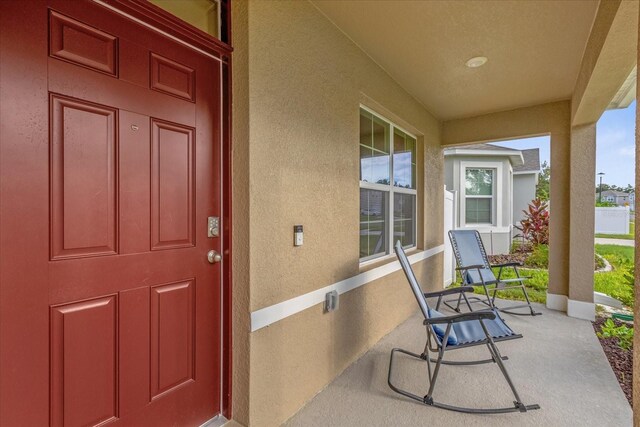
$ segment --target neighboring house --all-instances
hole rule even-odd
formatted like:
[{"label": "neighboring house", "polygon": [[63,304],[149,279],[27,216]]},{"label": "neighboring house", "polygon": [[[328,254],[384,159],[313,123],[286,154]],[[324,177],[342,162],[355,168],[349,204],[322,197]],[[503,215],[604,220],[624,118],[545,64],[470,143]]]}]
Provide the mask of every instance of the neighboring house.
[{"label": "neighboring house", "polygon": [[523,158],[523,165],[513,165],[513,225],[519,225],[520,221],[525,217],[524,211],[528,210],[528,206],[536,197],[536,191],[541,167],[540,162],[539,149],[527,149],[521,151]]},{"label": "neighboring house", "polygon": [[606,190],[602,192],[601,198],[599,192],[596,193],[596,198],[599,202],[600,198],[604,202],[608,202],[616,204],[618,206],[632,206],[635,202],[635,197],[634,193],[629,193],[613,190]]},{"label": "neighboring house", "polygon": [[493,254],[508,253],[514,232],[513,226],[518,224],[523,216],[523,211],[535,197],[540,166],[538,149],[520,150],[512,149],[489,144],[476,144],[467,146],[445,150],[445,183],[447,190],[455,192],[457,196],[456,228],[469,228],[479,230],[488,251]]}]

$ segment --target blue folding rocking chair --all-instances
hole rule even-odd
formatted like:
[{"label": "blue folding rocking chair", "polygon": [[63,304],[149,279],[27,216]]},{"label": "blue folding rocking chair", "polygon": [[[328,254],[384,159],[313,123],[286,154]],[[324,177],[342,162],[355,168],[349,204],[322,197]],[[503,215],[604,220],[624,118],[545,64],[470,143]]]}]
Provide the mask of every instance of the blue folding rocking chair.
[{"label": "blue folding rocking chair", "polygon": [[[524,284],[528,277],[522,277],[518,269],[522,264],[515,262],[494,265],[490,264],[480,235],[477,230],[452,230],[448,233],[456,260],[457,270],[460,274],[463,286],[482,286],[487,298],[469,297],[465,301],[468,306],[470,301],[482,303],[492,309],[494,308],[502,312],[517,315],[541,315],[542,313],[536,312],[532,306]],[[496,307],[495,302],[498,292],[517,288],[522,291],[527,304],[518,304],[505,307]],[[462,297],[456,299],[446,300],[444,304],[455,311],[460,312]],[[502,279],[503,270],[508,268],[513,269],[516,278]],[[498,277],[494,275],[492,268],[499,268]],[[525,312],[512,310],[528,308]],[[455,306],[450,304],[456,302]]]},{"label": "blue folding rocking chair", "polygon": [[[424,294],[414,274],[399,240],[395,246],[395,251],[422,313],[427,335],[426,343],[422,355],[398,348],[391,351],[388,375],[388,385],[393,391],[426,405],[464,413],[491,414],[527,411],[540,408],[538,404],[530,405],[523,404],[503,363],[508,358],[501,355],[496,345],[497,342],[521,338],[522,335],[514,333],[503,321],[495,309],[485,310],[445,316],[428,306],[425,296],[440,297],[444,294],[451,294],[453,289]],[[434,400],[433,395],[438,375],[442,364],[453,365],[475,365],[493,362],[497,364],[512,391],[515,398],[512,406],[501,408],[466,408],[438,402]],[[395,386],[392,382],[395,353],[401,353],[426,362],[429,380],[429,387],[426,395],[420,396]],[[471,361],[444,361],[445,352],[453,350],[472,347],[486,345],[490,354],[490,359]],[[473,287],[454,288],[456,292],[462,295],[468,292],[473,292]],[[430,352],[437,354],[436,358],[430,357]],[[433,369],[431,363],[435,364]]]}]

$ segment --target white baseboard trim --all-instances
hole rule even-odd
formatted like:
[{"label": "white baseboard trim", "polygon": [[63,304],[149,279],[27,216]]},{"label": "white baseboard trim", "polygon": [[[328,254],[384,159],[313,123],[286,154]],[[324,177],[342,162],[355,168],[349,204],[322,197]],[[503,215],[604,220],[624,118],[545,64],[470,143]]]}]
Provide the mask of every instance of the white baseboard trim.
[{"label": "white baseboard trim", "polygon": [[230,420],[227,420],[224,416],[220,414],[202,424],[200,427],[221,427],[225,425]]},{"label": "white baseboard trim", "polygon": [[591,302],[586,302],[574,300],[569,299],[567,307],[567,316],[591,321],[595,321],[595,303]]},{"label": "white baseboard trim", "polygon": [[[333,284],[279,303],[258,310],[251,313],[251,333],[311,307],[324,302],[326,293],[334,290],[341,294],[345,293],[392,273],[401,269],[400,265],[398,261],[394,261]],[[411,264],[424,260],[444,251],[444,244],[416,253],[408,257]]]},{"label": "white baseboard trim", "polygon": [[548,309],[565,312],[567,311],[568,301],[568,297],[565,295],[561,295],[557,294],[547,293],[547,300],[546,305]]}]

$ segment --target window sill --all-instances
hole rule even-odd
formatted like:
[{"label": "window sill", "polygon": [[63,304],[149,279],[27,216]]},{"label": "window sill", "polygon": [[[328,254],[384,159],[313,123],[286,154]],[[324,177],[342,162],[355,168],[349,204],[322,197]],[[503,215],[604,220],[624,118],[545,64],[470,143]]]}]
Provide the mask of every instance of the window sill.
[{"label": "window sill", "polygon": [[[359,263],[359,272],[362,273],[389,263],[397,260],[395,253],[392,253],[387,255],[377,258],[365,261]],[[421,250],[414,246],[404,250],[408,256],[414,254],[421,251]]]}]

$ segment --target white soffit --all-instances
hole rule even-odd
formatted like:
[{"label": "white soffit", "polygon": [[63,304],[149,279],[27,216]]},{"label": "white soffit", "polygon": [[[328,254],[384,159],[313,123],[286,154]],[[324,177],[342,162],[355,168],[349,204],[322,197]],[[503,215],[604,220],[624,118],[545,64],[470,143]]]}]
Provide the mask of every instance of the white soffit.
[{"label": "white soffit", "polygon": [[618,109],[622,109],[626,108],[634,101],[636,97],[637,75],[637,66],[635,66],[612,100],[608,106],[606,110]]}]

